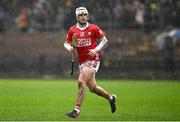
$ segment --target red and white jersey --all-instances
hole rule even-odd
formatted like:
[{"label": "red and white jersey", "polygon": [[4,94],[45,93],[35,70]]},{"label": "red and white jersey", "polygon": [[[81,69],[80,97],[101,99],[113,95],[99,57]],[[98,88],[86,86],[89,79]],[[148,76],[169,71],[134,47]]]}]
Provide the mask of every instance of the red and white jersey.
[{"label": "red and white jersey", "polygon": [[78,55],[79,64],[81,64],[86,61],[91,61],[91,60],[95,61],[99,61],[99,54],[95,55],[97,56],[92,57],[88,55],[90,49],[92,49],[96,48],[97,44],[97,42],[96,41],[103,38],[105,36],[104,34],[98,26],[93,24],[87,23],[87,26],[84,28],[80,28],[78,25],[78,24],[72,26],[69,30],[67,34],[66,41],[66,42],[71,44],[74,37],[76,38],[77,42],[77,48],[76,48]]}]

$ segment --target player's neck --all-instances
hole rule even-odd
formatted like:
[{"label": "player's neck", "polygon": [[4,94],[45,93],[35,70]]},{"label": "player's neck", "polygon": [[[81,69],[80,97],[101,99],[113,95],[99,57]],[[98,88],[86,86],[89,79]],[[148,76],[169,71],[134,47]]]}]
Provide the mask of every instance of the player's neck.
[{"label": "player's neck", "polygon": [[88,22],[84,23],[86,24],[80,24],[78,21],[77,26],[77,28],[82,29],[80,30],[84,30],[87,26],[88,28]]}]

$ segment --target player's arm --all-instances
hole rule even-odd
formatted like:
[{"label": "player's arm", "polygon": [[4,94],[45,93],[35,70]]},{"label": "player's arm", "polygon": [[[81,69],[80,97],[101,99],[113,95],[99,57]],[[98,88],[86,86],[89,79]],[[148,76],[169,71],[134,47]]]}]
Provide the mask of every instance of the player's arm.
[{"label": "player's arm", "polygon": [[89,55],[93,56],[92,57],[96,55],[108,42],[107,38],[104,36],[101,40],[100,38],[100,43],[99,44],[95,49],[91,49],[89,52]]},{"label": "player's arm", "polygon": [[71,29],[70,29],[67,34],[66,38],[66,42],[65,40],[64,45],[65,49],[72,53],[73,53],[74,49],[71,43],[72,43],[72,34],[73,36]]},{"label": "player's arm", "polygon": [[108,42],[107,38],[104,36],[100,41],[99,45],[95,48],[96,52],[99,52]]},{"label": "player's arm", "polygon": [[71,44],[67,42],[65,42],[64,45],[65,49],[72,53],[73,53],[74,49],[72,45],[71,47]]}]

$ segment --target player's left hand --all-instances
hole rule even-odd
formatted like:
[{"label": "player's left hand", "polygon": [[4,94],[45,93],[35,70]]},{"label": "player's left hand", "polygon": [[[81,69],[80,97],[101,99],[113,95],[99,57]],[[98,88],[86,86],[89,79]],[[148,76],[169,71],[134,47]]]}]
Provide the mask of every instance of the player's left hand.
[{"label": "player's left hand", "polygon": [[99,52],[95,49],[90,49],[88,55],[91,55],[89,56],[93,57]]}]

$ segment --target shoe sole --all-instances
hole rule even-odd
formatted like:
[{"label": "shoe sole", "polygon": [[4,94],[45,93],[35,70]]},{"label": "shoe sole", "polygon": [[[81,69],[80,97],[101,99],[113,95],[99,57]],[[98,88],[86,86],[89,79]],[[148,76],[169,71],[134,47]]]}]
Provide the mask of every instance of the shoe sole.
[{"label": "shoe sole", "polygon": [[70,115],[68,113],[64,114],[70,118],[74,119],[78,119],[79,118],[79,114],[77,117],[68,116]]},{"label": "shoe sole", "polygon": [[111,113],[115,113],[116,111],[116,104],[117,96],[114,94],[111,95],[115,98],[114,101],[115,107],[115,111]]}]

